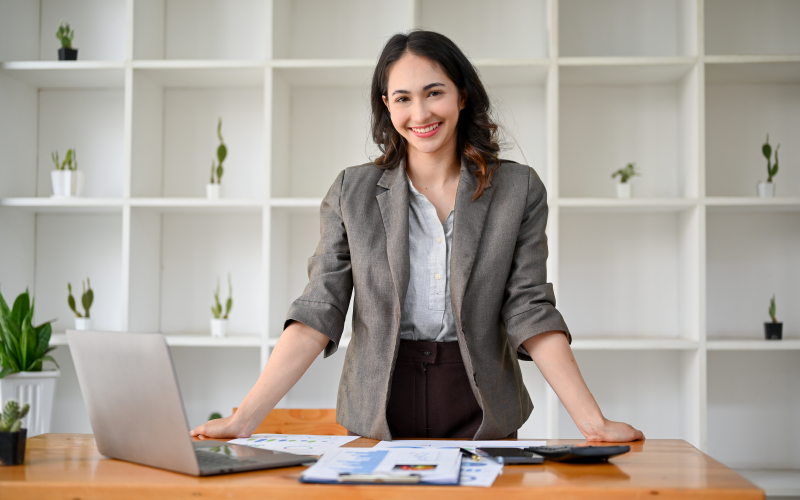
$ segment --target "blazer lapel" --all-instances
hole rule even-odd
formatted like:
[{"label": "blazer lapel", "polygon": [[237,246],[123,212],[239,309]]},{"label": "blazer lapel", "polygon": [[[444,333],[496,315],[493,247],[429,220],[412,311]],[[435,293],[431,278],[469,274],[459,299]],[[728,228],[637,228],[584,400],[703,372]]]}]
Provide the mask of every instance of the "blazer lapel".
[{"label": "blazer lapel", "polygon": [[477,180],[474,175],[475,166],[462,159],[461,174],[455,204],[453,241],[451,253],[450,272],[450,287],[454,316],[460,325],[460,315],[467,286],[483,231],[485,221],[494,190],[489,185],[478,200],[471,201],[477,185]]},{"label": "blazer lapel", "polygon": [[[387,240],[387,252],[390,269],[400,306],[396,309],[398,316],[404,304],[410,277],[409,230],[409,190],[407,178],[405,172],[405,163],[403,160],[397,168],[385,170],[377,185],[388,190],[376,195],[383,222]],[[399,315],[397,319],[399,325]]]}]

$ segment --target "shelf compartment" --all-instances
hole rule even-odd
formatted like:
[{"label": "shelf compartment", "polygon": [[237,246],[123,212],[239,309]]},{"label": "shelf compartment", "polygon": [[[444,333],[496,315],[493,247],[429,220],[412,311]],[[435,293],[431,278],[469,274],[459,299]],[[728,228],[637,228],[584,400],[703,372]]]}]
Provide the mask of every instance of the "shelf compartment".
[{"label": "shelf compartment", "polygon": [[[800,394],[797,390],[797,381],[800,376],[800,352],[721,352],[713,351],[708,353],[708,455],[728,466],[737,469],[800,469],[800,457],[796,452],[797,421],[800,416]],[[748,453],[742,453],[741,449],[747,449]]]},{"label": "shelf compartment", "polygon": [[224,213],[254,213],[261,214],[266,205],[264,201],[258,200],[223,198],[214,200],[203,198],[134,198],[129,201],[130,206],[139,209],[149,209],[162,213],[213,213],[217,214]]},{"label": "shelf compartment", "polygon": [[262,217],[260,213],[165,213],[147,208],[133,208],[130,217],[130,262],[127,274],[130,283],[128,329],[132,331],[159,331],[180,341],[182,335],[207,335],[214,289],[219,278],[220,288],[220,299],[223,304],[228,296],[227,277],[230,272],[233,288],[233,307],[229,321],[229,337],[236,338],[241,335],[260,337],[263,323],[261,300],[262,292],[260,274],[252,271],[261,269]]},{"label": "shelf compartment", "polygon": [[710,212],[729,213],[769,213],[796,212],[800,211],[800,197],[791,198],[787,197],[766,198],[750,197],[708,197],[703,200]]},{"label": "shelf compartment", "polygon": [[693,55],[697,54],[697,6],[694,1],[680,0],[659,0],[644,2],[633,0],[562,0],[558,3],[559,35],[559,51],[561,56],[587,56],[591,57],[614,56],[672,56]]},{"label": "shelf compartment", "polygon": [[[767,180],[766,162],[760,149],[768,133],[773,150],[781,143],[779,173],[775,179],[777,195],[783,197],[800,197],[800,163],[791,151],[800,136],[800,62],[795,63],[708,65],[709,78],[706,83],[706,177],[707,195],[717,197],[756,196],[757,182]],[[742,83],[747,81],[757,82],[755,75],[763,71],[763,83]]]},{"label": "shelf compartment", "polygon": [[[699,159],[699,117],[696,108],[700,92],[698,68],[678,65],[667,67],[687,73],[678,81],[656,83],[595,85],[562,83],[560,93],[559,135],[560,139],[560,181],[559,196],[566,198],[615,197],[615,182],[611,173],[634,161],[643,175],[632,179],[634,196],[646,198],[680,198],[697,196]],[[571,67],[560,68],[567,76],[565,80],[579,82],[587,75],[608,73],[611,67],[601,66]],[[632,72],[647,75],[652,68],[631,67]],[[574,79],[568,75],[575,70]]]},{"label": "shelf compartment", "polygon": [[112,61],[21,61],[17,62],[6,62],[0,63],[0,69],[6,74],[38,89],[91,88],[115,88],[122,89],[124,85],[124,63]]},{"label": "shelf compartment", "polygon": [[329,59],[344,58],[376,60],[387,39],[396,33],[410,29],[409,8],[407,3],[390,0],[345,0],[334,2],[323,0],[274,0],[273,5],[273,59]]},{"label": "shelf compartment", "polygon": [[266,0],[138,0],[134,3],[133,20],[133,59],[163,59],[174,60],[201,59],[265,60],[268,56],[270,14],[269,9],[270,2]]},{"label": "shelf compartment", "polygon": [[75,32],[73,47],[79,50],[79,61],[98,60],[124,60],[126,52],[126,0],[75,0],[68,2],[56,0],[20,0],[12,2],[4,2],[0,33],[0,61],[53,61],[58,59],[57,53],[61,45],[54,35],[62,19],[67,20]]},{"label": "shelf compartment", "polygon": [[800,56],[710,56],[705,58],[706,84],[712,84],[800,84]]},{"label": "shelf compartment", "polygon": [[[600,352],[575,352],[575,358],[585,380],[607,419],[629,423],[642,431],[647,438],[653,439],[676,438],[689,439],[694,422],[689,421],[690,412],[682,394],[682,386],[691,376],[687,363],[695,354],[676,351],[643,351],[635,353],[625,352],[604,351]],[[560,401],[555,399],[558,409],[558,438],[563,439],[584,439],[582,435]]]},{"label": "shelf compartment", "polygon": [[699,336],[698,285],[695,272],[699,265],[698,242],[699,209],[689,209],[681,212],[627,213],[599,213],[569,212],[560,214],[558,307],[577,340],[596,341],[601,348],[605,339],[622,337],[628,341],[642,342],[642,346],[661,347],[663,339],[671,339],[663,347],[676,349],[693,348]]},{"label": "shelf compartment", "polygon": [[185,88],[163,87],[147,75],[147,70],[134,70],[133,97],[138,104],[133,108],[131,191],[132,197],[158,197],[171,198],[204,197],[212,161],[216,161],[216,150],[219,144],[217,136],[217,119],[222,118],[222,133],[228,151],[222,185],[223,198],[252,200],[264,198],[265,142],[263,125],[264,99],[264,88]]},{"label": "shelf compartment", "polygon": [[525,58],[546,58],[549,54],[549,13],[546,0],[497,0],[489,3],[478,0],[421,0],[415,3],[418,9],[415,22],[417,26],[441,33],[451,39],[469,58],[494,58],[498,57]]},{"label": "shelf compartment", "polygon": [[770,321],[768,310],[771,297],[775,294],[778,320],[784,323],[784,338],[799,338],[800,310],[795,306],[800,300],[800,262],[797,258],[800,253],[800,213],[742,212],[727,211],[709,211],[707,219],[707,334],[709,342],[718,339],[764,339],[763,323]]},{"label": "shelf compartment", "polygon": [[[36,314],[35,323],[57,318],[52,325],[54,332],[74,328],[74,316],[67,303],[67,283],[71,282],[76,303],[80,304],[81,280],[90,279],[94,295],[94,302],[90,312],[96,329],[113,331],[120,330],[122,313],[122,245],[123,235],[121,214],[78,214],[60,215],[42,214],[36,216],[35,265],[35,283],[30,283],[32,292],[36,294]],[[83,312],[81,305],[78,310]]]},{"label": "shelf compartment", "polygon": [[800,34],[797,29],[797,19],[800,19],[800,4],[791,0],[705,0],[705,54],[800,54]]}]

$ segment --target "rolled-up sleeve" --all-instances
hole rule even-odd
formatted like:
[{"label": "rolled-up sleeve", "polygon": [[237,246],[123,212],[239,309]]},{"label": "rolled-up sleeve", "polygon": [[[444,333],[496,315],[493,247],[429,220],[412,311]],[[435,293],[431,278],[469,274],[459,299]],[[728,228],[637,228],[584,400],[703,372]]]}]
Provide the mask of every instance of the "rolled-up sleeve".
[{"label": "rolled-up sleeve", "polygon": [[305,288],[302,295],[291,304],[284,325],[284,329],[293,321],[301,322],[317,330],[331,339],[325,349],[325,357],[330,356],[338,349],[353,288],[353,283],[349,245],[341,208],[341,194],[345,171],[341,171],[320,205],[320,241],[313,256],[309,258],[308,267],[309,282]]},{"label": "rolled-up sleeve", "polygon": [[526,340],[540,333],[548,331],[563,331],[571,344],[571,335],[562,316],[555,306],[556,302],[552,283],[547,282],[546,262],[548,255],[547,238],[545,232],[548,215],[546,189],[534,170],[530,169],[528,179],[528,190],[526,207],[520,225],[510,274],[505,287],[505,299],[501,314],[509,341],[520,359],[525,360],[531,359],[522,344]]}]

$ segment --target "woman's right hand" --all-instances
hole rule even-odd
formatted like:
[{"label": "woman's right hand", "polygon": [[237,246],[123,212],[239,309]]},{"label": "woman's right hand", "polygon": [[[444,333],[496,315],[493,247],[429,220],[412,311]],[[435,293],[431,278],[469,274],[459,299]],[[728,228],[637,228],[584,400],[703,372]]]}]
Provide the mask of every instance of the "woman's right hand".
[{"label": "woman's right hand", "polygon": [[227,417],[211,420],[193,429],[190,434],[193,437],[197,437],[201,439],[238,438],[245,438],[250,436],[250,433],[245,430],[242,424],[235,419],[235,415]]}]

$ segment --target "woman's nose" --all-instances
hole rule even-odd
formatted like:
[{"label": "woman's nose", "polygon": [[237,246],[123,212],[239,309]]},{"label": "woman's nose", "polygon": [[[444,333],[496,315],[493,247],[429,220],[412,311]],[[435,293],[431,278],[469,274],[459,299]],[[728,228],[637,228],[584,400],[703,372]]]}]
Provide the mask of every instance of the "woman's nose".
[{"label": "woman's nose", "polygon": [[412,113],[411,117],[416,125],[426,125],[428,120],[431,115],[430,111],[427,106],[425,100],[417,100],[413,103],[412,108]]}]

